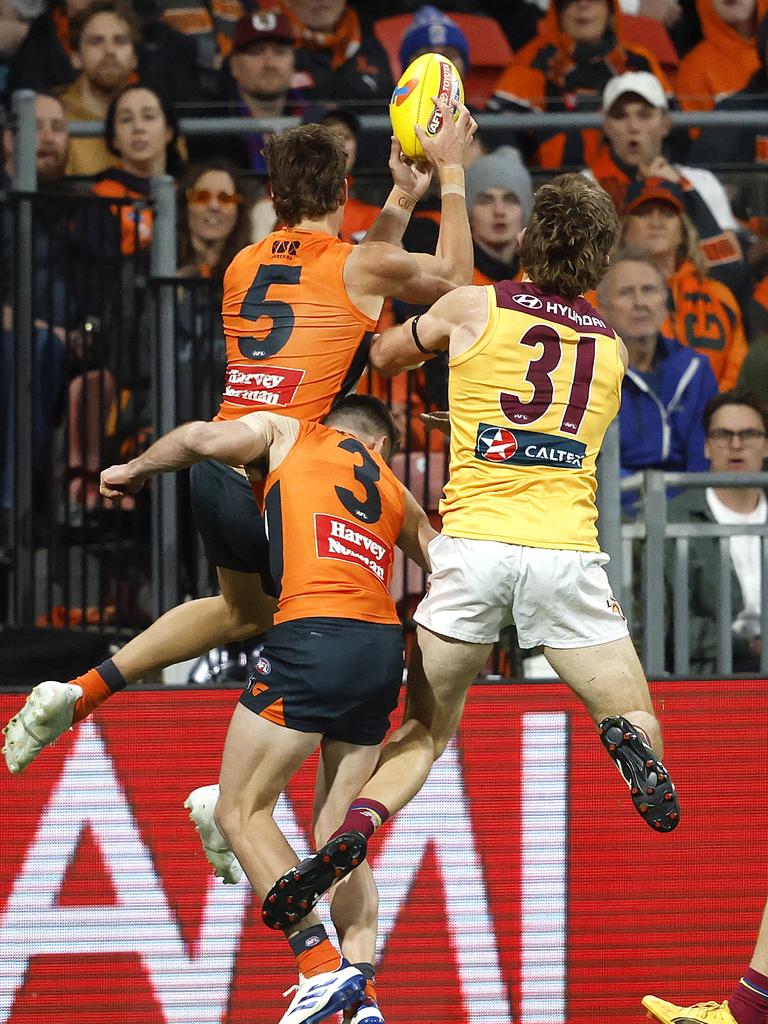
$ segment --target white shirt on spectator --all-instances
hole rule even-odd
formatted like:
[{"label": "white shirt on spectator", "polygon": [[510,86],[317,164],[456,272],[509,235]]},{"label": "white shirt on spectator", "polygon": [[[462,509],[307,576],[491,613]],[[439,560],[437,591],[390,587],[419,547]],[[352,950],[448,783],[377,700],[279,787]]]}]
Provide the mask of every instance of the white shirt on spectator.
[{"label": "white shirt on spectator", "polygon": [[[735,536],[730,538],[730,554],[744,600],[744,607],[733,623],[733,634],[749,639],[760,636],[761,587],[761,538],[757,536]],[[743,525],[764,524],[768,519],[768,501],[761,491],[756,509],[749,513],[741,513],[733,510],[723,503],[713,488],[706,488],[706,497],[709,508],[716,522],[729,525]]]},{"label": "white shirt on spectator", "polygon": [[[732,211],[731,206],[724,188],[713,173],[703,168],[696,168],[685,165],[674,164],[675,170],[689,182],[704,201],[720,227],[724,231],[730,230],[737,231],[739,226]],[[594,181],[594,175],[590,168],[585,168],[580,173]]]}]

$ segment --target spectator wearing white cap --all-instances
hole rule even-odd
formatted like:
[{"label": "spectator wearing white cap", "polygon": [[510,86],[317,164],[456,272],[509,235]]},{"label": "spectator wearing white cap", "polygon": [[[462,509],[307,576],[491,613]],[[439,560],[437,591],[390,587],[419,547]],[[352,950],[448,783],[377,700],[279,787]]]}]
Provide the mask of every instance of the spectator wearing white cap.
[{"label": "spectator wearing white cap", "polygon": [[748,277],[741,250],[735,232],[738,226],[723,187],[710,171],[671,162],[664,154],[664,145],[672,126],[669,110],[669,99],[660,80],[648,71],[624,73],[611,79],[605,87],[602,100],[603,130],[608,142],[584,173],[598,181],[612,197],[619,213],[623,213],[627,190],[636,181],[651,178],[660,178],[678,185],[682,190],[686,211],[701,237],[702,251],[711,275],[730,287],[742,302],[747,301]]},{"label": "spectator wearing white cap", "polygon": [[527,223],[533,200],[532,181],[518,151],[512,147],[505,146],[473,163],[465,172],[466,199],[473,239],[475,265],[472,284],[485,285],[515,277],[519,271],[518,248],[518,236]]},{"label": "spectator wearing white cap", "polygon": [[431,5],[424,5],[415,12],[413,20],[403,34],[399,54],[401,66],[404,70],[413,60],[424,53],[433,52],[439,53],[453,62],[463,78],[470,68],[470,55],[468,41],[463,31],[448,15]]},{"label": "spectator wearing white cap", "polygon": [[[496,83],[494,94],[488,101],[487,110],[494,112],[597,112],[604,87],[618,71],[635,70],[653,71],[662,81],[665,75],[654,54],[634,41],[623,20],[619,0],[548,0],[547,12],[540,22],[538,35],[515,53],[512,61]],[[601,133],[594,129],[521,129],[514,140],[523,153],[528,164],[559,171],[566,167],[578,167],[593,160],[601,144]],[[508,130],[502,141],[512,142]],[[500,131],[496,136],[502,142]]]}]

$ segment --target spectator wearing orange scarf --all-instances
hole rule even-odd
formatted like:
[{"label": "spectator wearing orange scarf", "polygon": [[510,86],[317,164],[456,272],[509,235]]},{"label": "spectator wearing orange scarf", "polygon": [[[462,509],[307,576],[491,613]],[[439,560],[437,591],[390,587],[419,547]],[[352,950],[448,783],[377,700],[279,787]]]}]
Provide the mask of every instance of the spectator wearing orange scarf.
[{"label": "spectator wearing orange scarf", "polygon": [[288,15],[292,23],[298,45],[296,87],[312,100],[337,100],[343,102],[388,101],[393,85],[388,58],[383,48],[373,34],[364,30],[356,11],[343,0],[318,5],[312,0],[272,0],[272,6]]},{"label": "spectator wearing orange scarf", "polygon": [[668,313],[661,332],[707,357],[721,392],[735,387],[747,347],[741,310],[732,292],[723,284],[707,276],[695,228],[685,212],[681,190],[670,183],[657,178],[631,187],[628,193],[621,241],[642,250],[652,258],[666,278],[669,289]]}]

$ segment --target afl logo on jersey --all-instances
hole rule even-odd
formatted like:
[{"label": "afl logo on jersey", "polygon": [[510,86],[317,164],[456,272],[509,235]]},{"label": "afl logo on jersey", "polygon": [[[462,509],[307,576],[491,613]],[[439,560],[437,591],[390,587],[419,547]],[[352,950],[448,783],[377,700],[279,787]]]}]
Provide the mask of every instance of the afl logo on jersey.
[{"label": "afl logo on jersey", "polygon": [[260,656],[257,661],[255,667],[256,671],[262,675],[270,675],[272,668],[271,663],[265,656]]},{"label": "afl logo on jersey", "polygon": [[529,309],[534,310],[542,308],[543,304],[539,298],[533,295],[525,294],[511,296],[514,302]]},{"label": "afl logo on jersey", "polygon": [[518,442],[513,432],[503,427],[486,426],[478,432],[475,456],[485,461],[501,463],[510,461],[518,449]]}]

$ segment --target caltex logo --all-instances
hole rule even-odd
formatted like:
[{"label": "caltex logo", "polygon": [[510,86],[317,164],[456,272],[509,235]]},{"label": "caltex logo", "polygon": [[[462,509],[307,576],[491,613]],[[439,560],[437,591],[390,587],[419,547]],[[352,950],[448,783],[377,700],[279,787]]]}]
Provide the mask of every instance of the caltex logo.
[{"label": "caltex logo", "polygon": [[487,427],[479,433],[477,440],[477,453],[480,458],[492,462],[506,462],[514,455],[518,447],[518,442],[513,432],[503,427]]}]

